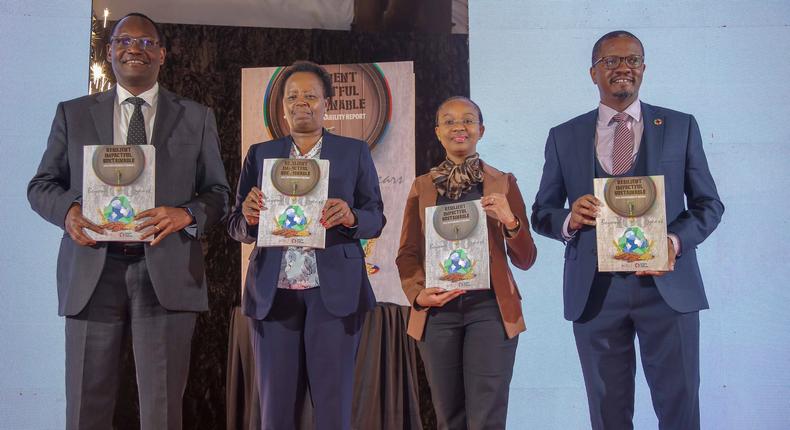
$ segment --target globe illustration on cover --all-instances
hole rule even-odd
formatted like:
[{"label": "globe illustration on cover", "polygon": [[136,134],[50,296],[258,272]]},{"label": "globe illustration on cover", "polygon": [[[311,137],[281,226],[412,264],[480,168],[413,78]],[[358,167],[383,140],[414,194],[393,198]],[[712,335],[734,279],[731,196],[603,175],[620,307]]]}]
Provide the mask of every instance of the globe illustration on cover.
[{"label": "globe illustration on cover", "polygon": [[442,264],[442,268],[444,275],[439,279],[447,281],[454,282],[471,279],[475,276],[473,268],[475,264],[468,254],[468,253],[464,248],[459,248],[452,251]]},{"label": "globe illustration on cover", "polygon": [[104,207],[102,214],[105,223],[115,223],[128,224],[132,222],[135,216],[135,212],[128,197],[124,195],[120,195],[112,198],[112,199],[108,205]]},{"label": "globe illustration on cover", "polygon": [[302,207],[295,204],[287,206],[275,220],[278,227],[279,228],[272,232],[274,234],[288,237],[299,236],[309,236],[309,232],[307,228],[309,224],[309,221],[306,216]]},{"label": "globe illustration on cover", "polygon": [[654,258],[650,251],[651,243],[645,235],[643,230],[639,227],[633,226],[627,228],[614,244],[618,251],[614,258],[629,261],[648,260]]}]

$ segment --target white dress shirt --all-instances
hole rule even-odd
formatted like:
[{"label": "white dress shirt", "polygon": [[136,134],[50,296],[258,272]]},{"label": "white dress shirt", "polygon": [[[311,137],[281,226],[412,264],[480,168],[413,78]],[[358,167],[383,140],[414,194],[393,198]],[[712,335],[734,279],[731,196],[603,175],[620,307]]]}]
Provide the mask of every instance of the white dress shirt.
[{"label": "white dress shirt", "polygon": [[[127,138],[129,123],[134,110],[134,105],[125,100],[133,95],[119,84],[116,87],[116,97],[114,106],[113,127],[113,145],[125,145],[127,142]],[[151,144],[152,133],[156,114],[159,90],[158,81],[153,87],[137,96],[143,99],[145,102],[141,107],[145,127],[147,144]]]},{"label": "white dress shirt", "polygon": [[[612,174],[614,142],[615,131],[618,124],[612,121],[613,117],[620,112],[599,102],[598,113],[598,118],[596,126],[596,157],[606,173]],[[633,163],[638,153],[641,143],[644,127],[641,111],[641,104],[638,99],[622,112],[629,115],[626,125],[633,133],[634,137],[634,143],[631,162]]]}]

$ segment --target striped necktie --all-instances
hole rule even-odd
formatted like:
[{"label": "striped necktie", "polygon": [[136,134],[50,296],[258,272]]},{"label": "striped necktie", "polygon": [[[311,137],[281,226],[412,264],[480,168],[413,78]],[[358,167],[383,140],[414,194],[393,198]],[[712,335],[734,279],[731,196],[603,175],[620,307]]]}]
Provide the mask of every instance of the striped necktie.
[{"label": "striped necktie", "polygon": [[634,139],[634,133],[628,126],[629,115],[623,111],[615,115],[611,121],[617,123],[615,130],[612,154],[612,175],[618,176],[627,172],[631,166],[633,157]]}]

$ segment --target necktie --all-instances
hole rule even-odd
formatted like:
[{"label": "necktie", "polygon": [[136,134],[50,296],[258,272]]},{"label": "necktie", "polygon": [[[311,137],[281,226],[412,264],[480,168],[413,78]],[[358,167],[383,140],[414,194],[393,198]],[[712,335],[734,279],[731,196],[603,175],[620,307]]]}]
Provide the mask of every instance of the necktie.
[{"label": "necktie", "polygon": [[143,145],[147,144],[146,134],[143,114],[142,113],[141,106],[145,103],[144,99],[137,97],[130,97],[125,100],[133,105],[134,105],[134,110],[130,119],[127,134],[127,145]]},{"label": "necktie", "polygon": [[615,130],[612,154],[612,174],[618,176],[627,172],[631,166],[633,157],[634,139],[634,131],[628,128],[628,114],[621,112],[612,117],[612,121],[617,123]]}]

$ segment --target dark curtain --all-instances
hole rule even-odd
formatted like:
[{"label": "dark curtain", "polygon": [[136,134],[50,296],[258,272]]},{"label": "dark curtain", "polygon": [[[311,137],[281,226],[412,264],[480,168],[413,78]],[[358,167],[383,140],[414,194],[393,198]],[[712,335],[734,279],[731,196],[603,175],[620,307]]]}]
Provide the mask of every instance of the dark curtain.
[{"label": "dark curtain", "polygon": [[[160,75],[160,83],[172,91],[212,107],[217,115],[222,156],[231,186],[235,188],[241,163],[240,140],[241,68],[287,65],[300,58],[326,64],[402,61],[414,61],[416,98],[415,141],[417,175],[424,173],[443,158],[443,150],[434,135],[434,115],[439,103],[450,95],[469,95],[468,36],[464,35],[397,33],[381,34],[319,30],[274,29],[173,24],[162,24],[162,28],[168,53]],[[234,308],[240,304],[240,246],[226,235],[223,225],[211,230],[204,241],[210,310],[199,315],[193,342],[190,376],[184,399],[184,425],[186,429],[222,429],[231,419],[227,413],[226,396],[227,368],[233,369],[234,355],[229,356],[229,336]],[[132,357],[128,345],[115,419],[116,429],[138,429],[136,386]],[[417,357],[420,411],[424,428],[436,428],[428,389]],[[380,313],[381,323],[397,321],[388,305],[372,314],[371,318]],[[405,335],[391,327],[380,326],[374,329],[394,337],[381,342],[395,341],[395,335],[405,339]],[[411,417],[414,405],[404,401],[403,417]],[[234,428],[243,428],[243,422],[234,421]],[[248,387],[237,387],[245,394]]]},{"label": "dark curtain", "polygon": [[377,429],[393,429],[416,430],[422,429],[420,413],[416,355],[416,344],[405,332],[410,308],[388,303],[381,303],[367,315],[363,330],[356,363],[353,420],[353,428],[358,430]]}]

